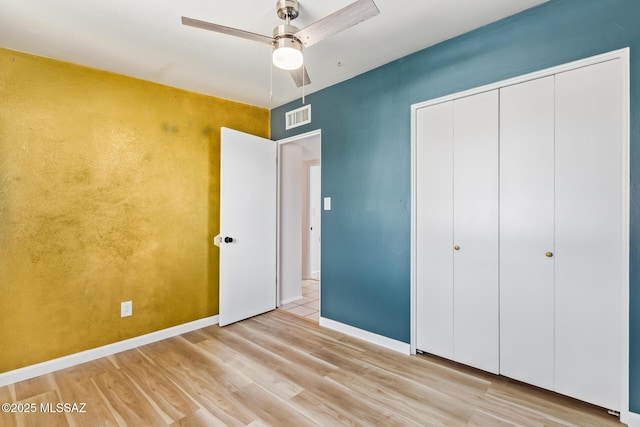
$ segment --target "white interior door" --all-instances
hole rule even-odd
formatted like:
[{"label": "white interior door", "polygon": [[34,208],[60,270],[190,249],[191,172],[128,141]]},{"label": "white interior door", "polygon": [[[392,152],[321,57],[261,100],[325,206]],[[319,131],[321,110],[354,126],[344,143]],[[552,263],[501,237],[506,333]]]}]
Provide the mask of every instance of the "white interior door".
[{"label": "white interior door", "polygon": [[500,374],[544,388],[553,389],[554,385],[554,153],[554,77],[550,76],[500,89]]},{"label": "white interior door", "polygon": [[276,305],[276,194],[277,185],[276,145],[273,141],[222,127],[221,132],[220,230],[220,305],[219,324],[223,326],[241,320],[275,309]]},{"label": "white interior door", "polygon": [[439,104],[419,109],[416,114],[416,194],[416,296],[417,300],[416,337],[416,345],[417,349],[453,360],[453,316],[454,310],[453,287],[453,101]]},{"label": "white interior door", "polygon": [[498,90],[454,100],[453,143],[453,233],[454,251],[453,288],[454,314],[453,318],[454,360],[494,373],[499,373],[499,342],[498,229]]},{"label": "white interior door", "polygon": [[556,75],[556,287],[555,308],[556,330],[556,391],[612,409],[620,410],[620,396],[622,301],[622,268],[625,255],[623,248],[624,189],[628,176],[623,181],[622,120],[622,68],[620,60],[613,60]]}]

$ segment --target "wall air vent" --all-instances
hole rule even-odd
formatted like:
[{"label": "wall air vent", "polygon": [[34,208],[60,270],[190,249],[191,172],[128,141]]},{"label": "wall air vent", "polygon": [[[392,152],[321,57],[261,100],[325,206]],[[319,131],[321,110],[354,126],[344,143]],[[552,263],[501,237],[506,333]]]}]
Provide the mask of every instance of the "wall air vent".
[{"label": "wall air vent", "polygon": [[311,106],[310,104],[303,107],[287,112],[285,116],[286,124],[286,130],[288,130],[311,122]]}]

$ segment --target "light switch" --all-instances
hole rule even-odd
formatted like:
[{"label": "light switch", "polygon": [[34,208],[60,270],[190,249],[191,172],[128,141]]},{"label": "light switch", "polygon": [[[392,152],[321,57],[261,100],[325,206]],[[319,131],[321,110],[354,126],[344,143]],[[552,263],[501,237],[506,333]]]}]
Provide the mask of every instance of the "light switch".
[{"label": "light switch", "polygon": [[327,211],[331,210],[331,197],[324,197],[324,210]]}]

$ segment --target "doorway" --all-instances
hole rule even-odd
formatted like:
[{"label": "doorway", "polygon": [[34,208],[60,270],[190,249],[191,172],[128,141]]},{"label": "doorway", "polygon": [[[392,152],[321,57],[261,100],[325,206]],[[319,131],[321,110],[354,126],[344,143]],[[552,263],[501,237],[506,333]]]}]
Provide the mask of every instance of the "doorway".
[{"label": "doorway", "polygon": [[311,321],[318,322],[320,310],[320,240],[321,236],[320,205],[321,166],[320,157],[321,145],[320,130],[279,141],[278,146],[279,153],[278,196],[279,209],[278,222],[279,226],[278,239],[278,308]]}]

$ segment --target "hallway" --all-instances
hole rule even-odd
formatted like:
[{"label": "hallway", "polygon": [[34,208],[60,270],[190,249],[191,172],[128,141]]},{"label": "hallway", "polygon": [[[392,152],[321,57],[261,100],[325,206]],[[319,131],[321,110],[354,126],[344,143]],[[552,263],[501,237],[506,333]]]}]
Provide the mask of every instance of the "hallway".
[{"label": "hallway", "polygon": [[283,310],[300,317],[318,323],[319,319],[319,280],[302,280],[302,294],[303,298],[297,301],[286,304],[279,308]]}]

